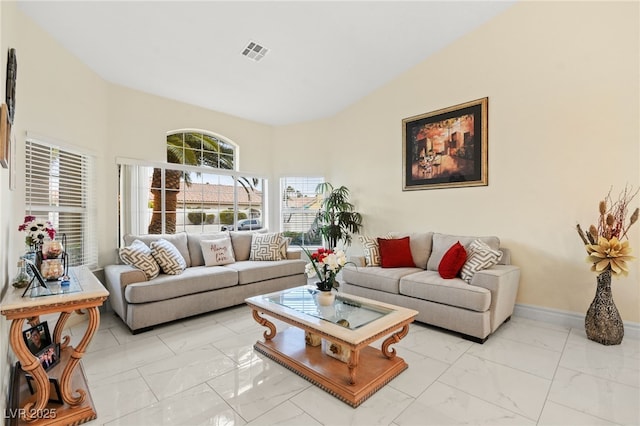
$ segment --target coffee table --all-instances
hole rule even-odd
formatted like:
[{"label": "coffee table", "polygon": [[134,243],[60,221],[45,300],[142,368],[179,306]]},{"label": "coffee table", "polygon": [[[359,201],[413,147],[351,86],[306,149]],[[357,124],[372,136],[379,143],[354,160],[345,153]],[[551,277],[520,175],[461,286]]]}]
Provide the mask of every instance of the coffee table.
[{"label": "coffee table", "polygon": [[[246,304],[251,307],[253,318],[260,324],[269,329],[263,333],[264,341],[259,341],[253,346],[256,350],[301,376],[355,408],[408,367],[407,363],[396,354],[396,350],[390,347],[408,334],[410,324],[418,312],[413,310],[339,292],[332,306],[320,306],[315,299],[315,287],[303,286],[245,299]],[[276,326],[262,315],[278,319],[293,326],[277,333]],[[379,349],[369,345],[386,336]],[[323,342],[318,346],[311,346],[319,341]]]}]

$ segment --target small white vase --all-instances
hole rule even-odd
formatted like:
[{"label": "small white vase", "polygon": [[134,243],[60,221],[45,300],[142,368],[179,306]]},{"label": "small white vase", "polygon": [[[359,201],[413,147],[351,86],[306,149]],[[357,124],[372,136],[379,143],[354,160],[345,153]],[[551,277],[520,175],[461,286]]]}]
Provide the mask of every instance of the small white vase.
[{"label": "small white vase", "polygon": [[320,305],[324,306],[328,306],[332,305],[335,299],[335,294],[331,291],[319,291],[316,296],[317,296],[317,300]]}]

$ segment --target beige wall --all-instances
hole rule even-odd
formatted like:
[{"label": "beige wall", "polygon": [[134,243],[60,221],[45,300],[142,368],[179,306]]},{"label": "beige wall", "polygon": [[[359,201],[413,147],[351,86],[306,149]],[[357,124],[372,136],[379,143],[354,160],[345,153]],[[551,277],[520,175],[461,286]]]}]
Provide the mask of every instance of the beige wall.
[{"label": "beige wall", "polygon": [[[309,123],[310,140],[320,139],[329,146],[316,156],[328,158],[327,174],[333,182],[351,187],[356,205],[364,214],[366,235],[379,235],[390,231],[420,230],[472,235],[499,235],[504,245],[513,250],[513,262],[522,267],[522,280],[517,302],[584,314],[594,295],[595,277],[585,260],[586,255],[574,228],[578,221],[585,227],[596,220],[598,203],[613,184],[616,193],[627,183],[640,186],[639,75],[639,6],[637,2],[521,2],[470,35],[464,37],[324,123]],[[489,186],[402,192],[401,119],[480,98],[489,97]],[[634,261],[628,278],[613,279],[613,294],[624,321],[640,322],[639,261]],[[303,125],[278,129],[278,152],[299,151],[299,138],[306,133]],[[635,225],[630,241],[637,257],[640,248],[640,225]],[[355,254],[360,248],[355,246],[350,249]],[[640,205],[639,196],[633,206]]]},{"label": "beige wall", "polygon": [[[595,220],[598,202],[613,184],[616,190],[628,183],[640,186],[639,55],[638,3],[588,2],[582,3],[522,2],[330,119],[275,128],[111,85],[89,70],[20,13],[12,2],[1,2],[0,52],[16,46],[19,64],[16,111],[17,175],[16,191],[8,191],[8,171],[0,169],[0,275],[5,292],[16,261],[23,248],[17,226],[23,214],[24,133],[28,131],[93,152],[98,157],[101,265],[114,261],[116,242],[116,157],[164,160],[164,132],[182,127],[212,130],[237,142],[241,148],[241,169],[271,176],[271,190],[277,190],[277,178],[286,174],[325,175],[334,183],[348,185],[359,210],[365,215],[365,234],[376,235],[392,230],[424,230],[473,235],[497,234],[513,252],[513,261],[523,268],[518,303],[584,313],[594,294],[595,278],[584,261],[585,254],[574,229],[576,222],[586,225]],[[489,186],[483,187],[402,192],[401,119],[471,100],[489,96]],[[629,277],[614,280],[613,293],[624,320],[640,323],[639,261],[634,261]],[[0,322],[0,371],[5,382],[11,357],[7,345],[7,323]],[[637,256],[640,247],[640,225],[634,228],[631,243]],[[1,54],[3,79],[7,54]]]}]

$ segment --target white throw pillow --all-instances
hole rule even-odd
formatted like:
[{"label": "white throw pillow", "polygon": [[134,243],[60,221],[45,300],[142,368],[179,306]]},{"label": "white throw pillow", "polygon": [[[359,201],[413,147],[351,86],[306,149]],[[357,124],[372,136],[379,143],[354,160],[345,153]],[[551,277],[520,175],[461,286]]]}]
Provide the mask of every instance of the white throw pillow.
[{"label": "white throw pillow", "polygon": [[205,265],[210,266],[227,265],[235,262],[234,254],[230,238],[220,238],[222,239],[208,240],[202,240],[200,243],[204,259]]},{"label": "white throw pillow", "polygon": [[272,233],[262,234],[257,233],[252,234],[251,247],[249,260],[260,261],[273,261],[282,260],[282,246],[284,237],[279,233]]},{"label": "white throw pillow", "polygon": [[150,245],[152,255],[164,273],[170,275],[180,275],[186,268],[186,262],[178,249],[173,244],[168,241],[163,239],[156,240],[158,241],[153,241]]},{"label": "white throw pillow", "polygon": [[475,240],[467,247],[467,259],[460,272],[460,277],[468,283],[470,283],[475,273],[484,269],[490,268],[498,263],[502,257],[502,251],[492,249],[489,245],[480,240]]},{"label": "white throw pillow", "polygon": [[133,266],[143,271],[148,280],[150,280],[158,276],[160,272],[160,268],[152,255],[151,249],[140,240],[134,240],[129,246],[121,248],[119,251],[119,255],[121,259],[125,264]]}]

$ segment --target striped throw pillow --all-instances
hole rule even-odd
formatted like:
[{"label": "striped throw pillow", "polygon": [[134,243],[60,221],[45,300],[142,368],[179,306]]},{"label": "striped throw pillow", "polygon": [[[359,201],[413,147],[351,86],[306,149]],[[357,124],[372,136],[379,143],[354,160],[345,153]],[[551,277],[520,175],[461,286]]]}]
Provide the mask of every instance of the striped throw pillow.
[{"label": "striped throw pillow", "polygon": [[156,241],[153,241],[150,245],[152,255],[164,273],[170,275],[180,275],[186,268],[186,261],[175,246],[167,240],[160,239]]},{"label": "striped throw pillow", "polygon": [[262,234],[257,233],[252,234],[251,247],[249,260],[260,261],[273,261],[282,260],[282,247],[284,243],[284,237],[279,233],[270,233]]},{"label": "striped throw pillow", "polygon": [[148,280],[150,280],[158,276],[160,272],[160,268],[152,255],[151,249],[140,240],[134,240],[129,246],[121,248],[119,251],[119,256],[124,263],[132,266],[143,271]]},{"label": "striped throw pillow", "polygon": [[460,277],[468,283],[470,282],[476,272],[489,268],[497,264],[502,257],[502,252],[498,250],[495,250],[481,240],[474,240],[469,245],[467,249],[467,259],[460,272]]}]

